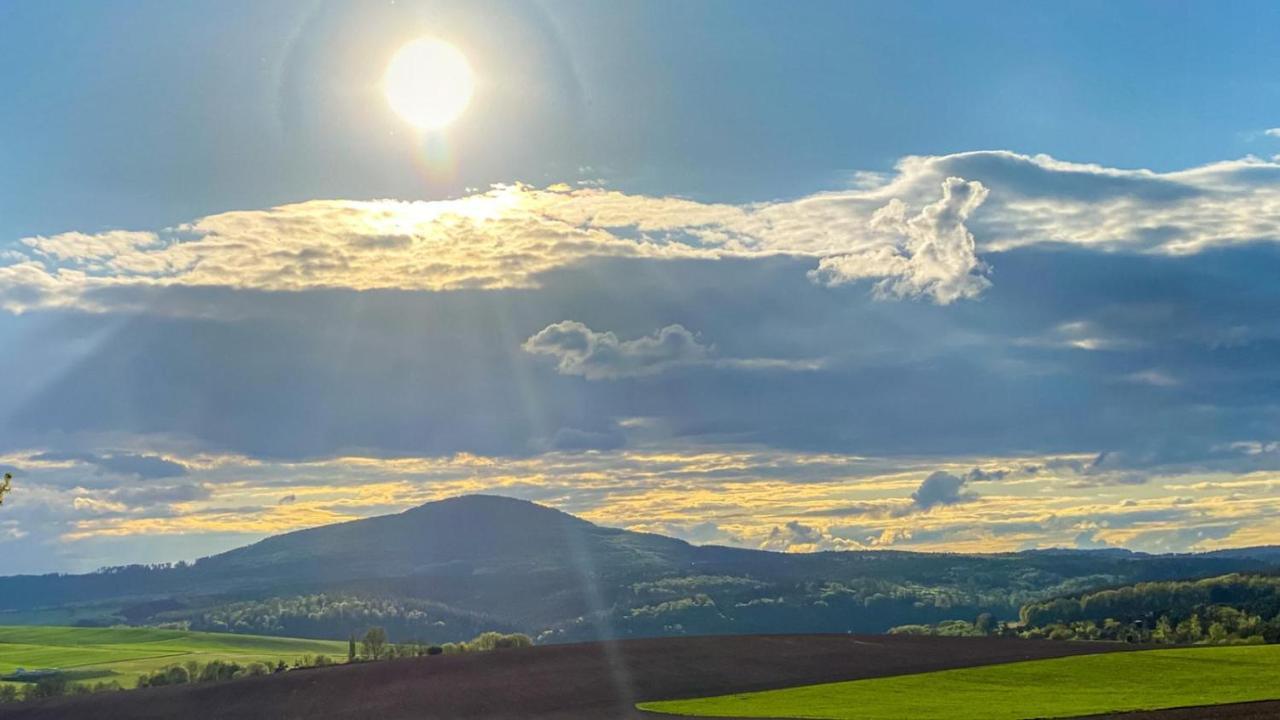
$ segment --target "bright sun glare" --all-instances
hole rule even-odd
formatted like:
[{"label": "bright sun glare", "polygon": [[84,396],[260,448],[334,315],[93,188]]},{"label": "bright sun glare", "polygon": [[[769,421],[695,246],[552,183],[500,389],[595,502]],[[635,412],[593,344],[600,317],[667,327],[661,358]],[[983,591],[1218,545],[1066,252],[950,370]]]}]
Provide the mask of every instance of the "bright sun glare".
[{"label": "bright sun glare", "polygon": [[383,81],[384,92],[390,105],[404,120],[423,130],[435,130],[450,124],[466,109],[474,89],[474,77],[467,59],[457,48],[443,41],[432,38],[421,38],[405,45],[394,55],[387,68]]}]

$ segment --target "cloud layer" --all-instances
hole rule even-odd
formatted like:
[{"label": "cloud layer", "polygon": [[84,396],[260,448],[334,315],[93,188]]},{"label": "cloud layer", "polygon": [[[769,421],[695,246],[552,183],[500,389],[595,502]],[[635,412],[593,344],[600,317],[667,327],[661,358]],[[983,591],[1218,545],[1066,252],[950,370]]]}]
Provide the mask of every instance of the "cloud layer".
[{"label": "cloud layer", "polygon": [[[108,562],[188,559],[270,534],[400,510],[422,502],[468,492],[498,493],[538,501],[610,526],[675,535],[689,540],[786,551],[885,549],[995,551],[1039,547],[1127,547],[1151,551],[1185,551],[1280,541],[1271,510],[1280,472],[1156,474],[1141,486],[1077,483],[1084,474],[1097,480],[1110,471],[1090,467],[1090,458],[1075,456],[934,459],[870,458],[839,454],[779,452],[762,448],[682,445],[586,453],[551,452],[521,460],[472,456],[379,458],[354,456],[286,463],[219,454],[164,455],[191,471],[182,481],[140,485],[122,476],[111,486],[78,483],[89,463],[43,459],[43,452],[23,451],[0,458],[20,476],[0,524],[0,573],[51,569],[86,570]],[[984,483],[981,495],[960,489],[974,482]]]},{"label": "cloud layer", "polygon": [[541,274],[596,258],[715,259],[788,255],[815,258],[814,280],[832,285],[868,278],[882,297],[925,297],[941,304],[978,296],[989,284],[981,253],[1045,242],[1169,254],[1188,254],[1226,245],[1276,241],[1280,234],[1280,164],[1251,158],[1168,173],[1110,168],[998,151],[906,158],[879,184],[784,201],[743,205],[711,204],[682,199],[631,195],[595,188],[506,186],[448,202],[314,201],[262,210],[226,212],[158,232],[118,231],[31,237],[6,254],[0,270],[0,304],[12,312],[65,306],[98,311],[147,305],[118,291],[175,287],[215,287],[280,292],[320,289],[439,291],[538,287]]}]

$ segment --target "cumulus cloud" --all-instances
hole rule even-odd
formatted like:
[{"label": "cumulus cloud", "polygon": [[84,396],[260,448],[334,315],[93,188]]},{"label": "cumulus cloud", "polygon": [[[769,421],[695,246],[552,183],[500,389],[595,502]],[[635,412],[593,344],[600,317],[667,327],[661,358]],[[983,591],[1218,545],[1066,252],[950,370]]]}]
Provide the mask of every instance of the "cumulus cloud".
[{"label": "cumulus cloud", "polygon": [[829,285],[839,285],[867,278],[881,278],[875,287],[881,296],[904,297],[930,296],[937,303],[945,305],[957,300],[978,297],[991,283],[983,274],[986,268],[977,256],[974,238],[964,224],[969,216],[986,198],[988,191],[980,182],[967,182],[955,176],[944,180],[942,199],[925,207],[916,215],[909,217],[906,205],[896,198],[872,215],[870,228],[886,231],[900,238],[897,244],[848,254],[822,258],[810,275],[816,281]]},{"label": "cumulus cloud", "polygon": [[1077,534],[1073,543],[1076,549],[1090,550],[1097,549],[1107,549],[1112,547],[1109,543],[1098,537],[1100,531],[1096,529],[1086,529]]},{"label": "cumulus cloud", "polygon": [[[714,346],[702,343],[695,334],[679,324],[668,325],[649,335],[631,340],[621,340],[611,331],[596,331],[579,322],[566,320],[548,326],[526,340],[521,347],[525,352],[554,358],[559,374],[581,376],[589,380],[632,378],[653,375],[678,366],[702,365],[749,370],[814,370],[823,366],[820,360],[798,360],[763,358],[717,358]],[[560,441],[570,443],[564,449],[586,449],[575,447],[586,438],[576,431],[567,430],[562,438],[557,434],[555,445],[561,448]],[[618,447],[618,439],[592,438],[590,443],[608,442],[610,447]]]},{"label": "cumulus cloud", "polygon": [[782,525],[773,527],[766,539],[759,545],[760,549],[784,552],[811,552],[829,550],[852,550],[864,548],[862,543],[833,535],[829,531],[793,520]]},{"label": "cumulus cloud", "polygon": [[699,342],[694,334],[679,324],[668,325],[651,335],[631,340],[621,340],[612,332],[597,332],[577,321],[562,321],[547,327],[525,341],[522,347],[528,353],[550,356],[555,359],[558,372],[567,375],[578,375],[590,380],[626,378],[655,374],[676,365],[700,362],[711,357],[711,348]]},{"label": "cumulus cloud", "polygon": [[977,498],[976,494],[964,491],[966,479],[944,471],[935,471],[925,478],[920,485],[911,495],[911,500],[917,509],[926,511],[938,506],[952,505],[971,500]]},{"label": "cumulus cloud", "polygon": [[1280,127],[1275,128],[1270,128],[1263,131],[1263,134],[1269,137],[1280,138]]}]

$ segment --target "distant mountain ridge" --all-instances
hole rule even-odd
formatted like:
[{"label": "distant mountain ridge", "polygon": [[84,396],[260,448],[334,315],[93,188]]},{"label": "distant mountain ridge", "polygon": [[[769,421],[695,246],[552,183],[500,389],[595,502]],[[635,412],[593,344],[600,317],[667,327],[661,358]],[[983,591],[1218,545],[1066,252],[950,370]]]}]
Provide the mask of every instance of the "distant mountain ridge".
[{"label": "distant mountain ridge", "polygon": [[478,627],[525,631],[547,640],[733,632],[880,632],[892,626],[988,613],[1013,619],[1024,602],[1139,581],[1183,579],[1273,569],[1280,561],[1280,549],[1258,548],[1202,554],[1150,555],[1120,551],[1047,550],[976,555],[882,551],[789,554],[715,546],[695,546],[678,539],[599,526],[568,514],[527,501],[491,495],[469,495],[433,502],[398,513],[285,533],[187,565],[169,568],[132,567],[82,575],[0,577],[0,623],[34,617],[34,609],[61,609],[82,622],[183,622],[199,628],[341,636],[373,618],[385,618],[403,631],[444,641],[469,636]]},{"label": "distant mountain ridge", "polygon": [[500,496],[470,495],[429,503],[399,513],[291,532],[201,560],[198,564],[210,570],[252,576],[265,569],[303,571],[318,577],[338,578],[451,574],[480,570],[491,572],[514,568],[535,572],[559,568],[566,558],[587,549],[603,559],[644,563],[647,557],[685,561],[692,547],[681,540],[597,526],[574,516],[530,502]]}]

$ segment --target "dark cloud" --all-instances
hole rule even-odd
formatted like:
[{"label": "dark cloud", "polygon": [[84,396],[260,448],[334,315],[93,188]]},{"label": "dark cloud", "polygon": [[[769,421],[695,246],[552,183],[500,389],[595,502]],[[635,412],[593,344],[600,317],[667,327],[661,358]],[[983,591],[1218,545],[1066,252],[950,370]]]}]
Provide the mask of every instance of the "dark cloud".
[{"label": "dark cloud", "polygon": [[1006,469],[983,470],[985,469],[975,467],[964,475],[965,482],[989,482],[1002,480],[1014,471]]},{"label": "dark cloud", "polygon": [[973,493],[964,491],[965,479],[944,471],[935,471],[925,478],[917,489],[912,493],[911,498],[915,507],[921,510],[929,510],[937,506],[946,505],[951,505],[975,499],[977,495]]},{"label": "dark cloud", "polygon": [[159,456],[124,452],[101,454],[82,452],[67,452],[51,451],[36,455],[32,459],[48,461],[69,461],[78,462],[93,466],[100,472],[120,475],[135,476],[142,479],[159,479],[184,476],[189,472],[185,465]]},{"label": "dark cloud", "polygon": [[[58,447],[69,438],[113,433],[173,435],[200,447],[264,457],[309,458],[356,450],[384,455],[473,453],[515,455],[620,443],[616,428],[627,418],[645,418],[654,438],[868,455],[1106,454],[1100,463],[1065,459],[1044,469],[1099,475],[1169,467],[1232,470],[1279,468],[1280,392],[1273,363],[1280,350],[1279,250],[1255,244],[1172,258],[1051,246],[984,254],[995,270],[993,285],[978,303],[875,302],[860,287],[820,288],[803,277],[811,261],[790,259],[700,261],[606,260],[544,275],[539,290],[437,293],[323,291],[273,294],[195,289],[157,294],[146,302],[204,312],[206,319],[47,313],[0,317],[0,332],[32,350],[0,357],[0,394],[14,399],[0,439],[7,448]],[[688,334],[691,327],[715,341],[716,358],[823,358],[812,372],[758,373],[709,362],[676,362],[705,354],[708,344]],[[531,355],[520,346],[568,317],[582,323],[538,344],[561,355]],[[1073,323],[1091,336],[1108,340],[1092,349],[1062,343],[1061,327]],[[595,383],[547,369],[573,353],[572,372],[629,375]],[[1124,380],[1155,366],[1181,382],[1164,387]],[[182,470],[159,459],[131,468],[150,477]],[[621,346],[648,338],[647,352],[627,354]],[[617,346],[590,349],[607,328]]]},{"label": "dark cloud", "polygon": [[205,500],[213,496],[210,487],[205,484],[180,484],[182,485],[160,486],[122,487],[112,491],[107,495],[111,500],[123,503],[131,507],[140,507]]}]

